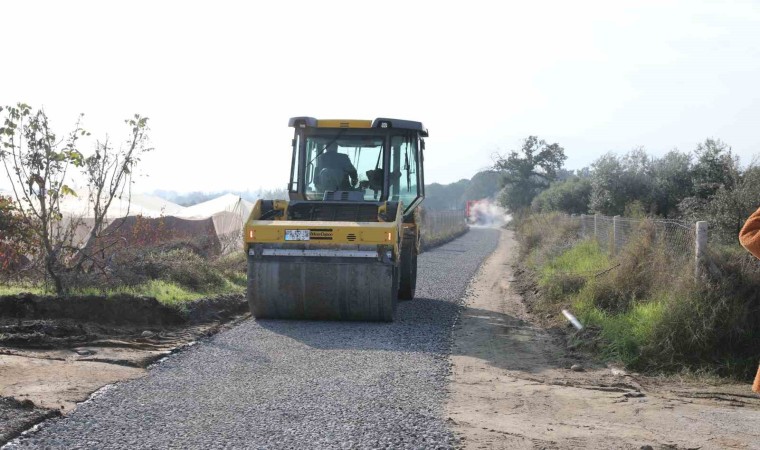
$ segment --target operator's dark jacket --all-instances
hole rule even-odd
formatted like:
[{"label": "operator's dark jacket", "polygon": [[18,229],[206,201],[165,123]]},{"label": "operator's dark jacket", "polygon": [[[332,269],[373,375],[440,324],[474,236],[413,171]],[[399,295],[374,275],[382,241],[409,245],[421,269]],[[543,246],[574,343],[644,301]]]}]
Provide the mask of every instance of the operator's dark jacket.
[{"label": "operator's dark jacket", "polygon": [[[318,177],[323,168],[342,170],[344,174],[340,186],[332,187],[334,189],[347,189],[356,184],[358,177],[357,171],[346,154],[327,151],[318,156],[316,163],[316,173]],[[351,180],[349,185],[349,176]]]}]

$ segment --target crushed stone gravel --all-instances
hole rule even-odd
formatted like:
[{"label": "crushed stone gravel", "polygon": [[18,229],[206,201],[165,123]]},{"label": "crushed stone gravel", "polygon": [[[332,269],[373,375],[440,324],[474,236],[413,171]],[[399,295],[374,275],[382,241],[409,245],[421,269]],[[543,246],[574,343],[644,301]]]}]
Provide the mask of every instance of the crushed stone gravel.
[{"label": "crushed stone gravel", "polygon": [[456,320],[467,285],[485,258],[497,247],[499,230],[473,229],[459,239],[419,255],[417,299],[399,303],[395,323],[368,323],[247,320],[234,328],[203,341],[153,367],[146,377],[118,384],[80,406],[68,417],[51,420],[36,431],[5,446],[9,449],[44,448],[87,448],[110,449],[137,448],[335,448],[451,448],[458,444],[443,415],[452,327]]}]

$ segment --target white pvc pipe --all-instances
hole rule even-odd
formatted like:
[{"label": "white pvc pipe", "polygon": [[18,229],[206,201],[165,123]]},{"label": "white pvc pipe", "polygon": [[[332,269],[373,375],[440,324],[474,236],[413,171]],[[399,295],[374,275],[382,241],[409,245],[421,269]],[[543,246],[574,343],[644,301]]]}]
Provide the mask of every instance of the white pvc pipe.
[{"label": "white pvc pipe", "polygon": [[571,323],[575,328],[579,331],[583,329],[583,326],[577,318],[571,313],[567,310],[563,309],[562,313]]}]

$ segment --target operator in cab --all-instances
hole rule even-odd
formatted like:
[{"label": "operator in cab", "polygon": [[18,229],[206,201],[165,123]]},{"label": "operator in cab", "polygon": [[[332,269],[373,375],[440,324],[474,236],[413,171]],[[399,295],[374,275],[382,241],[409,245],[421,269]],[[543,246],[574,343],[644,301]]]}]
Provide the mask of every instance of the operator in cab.
[{"label": "operator in cab", "polygon": [[328,145],[323,153],[318,156],[316,160],[316,168],[314,181],[317,188],[321,191],[346,191],[351,190],[357,185],[358,179],[358,174],[348,155],[337,152],[337,143],[333,142]]}]

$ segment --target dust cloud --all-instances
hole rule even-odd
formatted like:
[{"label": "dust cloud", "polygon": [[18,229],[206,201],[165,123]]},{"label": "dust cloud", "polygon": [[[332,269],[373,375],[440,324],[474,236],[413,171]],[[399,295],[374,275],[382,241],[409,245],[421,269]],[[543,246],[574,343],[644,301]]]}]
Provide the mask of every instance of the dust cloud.
[{"label": "dust cloud", "polygon": [[496,202],[490,199],[483,199],[470,204],[468,219],[469,226],[488,228],[500,228],[507,224],[512,218],[503,207],[499,206]]}]

